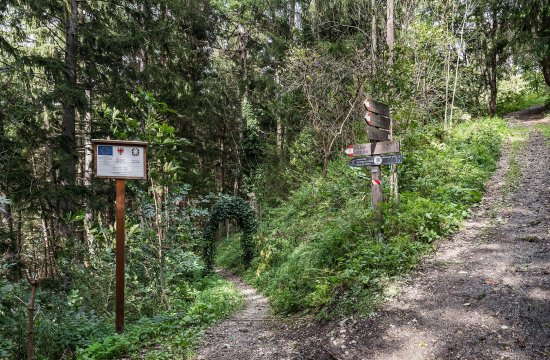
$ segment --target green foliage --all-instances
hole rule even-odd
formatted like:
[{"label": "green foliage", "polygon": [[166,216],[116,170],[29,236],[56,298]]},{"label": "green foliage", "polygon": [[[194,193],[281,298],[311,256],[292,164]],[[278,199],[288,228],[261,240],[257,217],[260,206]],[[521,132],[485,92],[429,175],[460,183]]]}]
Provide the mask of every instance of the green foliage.
[{"label": "green foliage", "polygon": [[119,111],[115,108],[110,110],[104,103],[102,110],[103,116],[110,120],[112,132],[116,138],[124,140],[142,140],[148,142],[148,175],[159,185],[170,185],[181,179],[183,171],[181,164],[183,159],[180,152],[182,147],[190,143],[184,138],[176,136],[175,128],[168,123],[169,116],[178,116],[165,102],[157,100],[153,94],[138,87],[137,94],[127,94],[135,106],[136,119],[129,113]]},{"label": "green foliage", "polygon": [[214,263],[217,266],[228,269],[232,269],[233,273],[241,274],[246,269],[242,261],[242,248],[240,245],[240,234],[241,233],[237,232],[218,242],[216,246],[214,259]]},{"label": "green foliage", "polygon": [[[30,264],[47,264],[48,275],[39,291],[35,342],[39,356],[57,359],[74,357],[74,350],[93,340],[99,357],[138,351],[139,338],[154,339],[174,310],[189,308],[203,293],[201,275],[214,256],[210,239],[206,265],[198,255],[222,218],[235,218],[246,234],[219,243],[216,262],[243,270],[255,253],[246,274],[270,295],[280,311],[327,308],[339,301],[344,307],[361,298],[368,307],[387,278],[404,272],[431,243],[456,228],[471,203],[480,200],[484,180],[493,167],[499,142],[489,141],[503,129],[493,121],[461,125],[449,135],[438,124],[485,112],[487,99],[494,94],[492,79],[499,79],[498,111],[502,113],[542,101],[545,85],[539,69],[547,67],[548,2],[442,1],[395,2],[395,15],[404,25],[396,34],[391,66],[385,41],[372,41],[386,32],[385,11],[373,8],[370,0],[320,1],[238,0],[188,1],[32,1],[6,0],[0,6],[0,222],[0,271],[11,281],[0,280],[0,358],[26,358],[26,308],[19,299],[28,299],[28,287],[19,281]],[[141,139],[148,142],[149,181],[127,183],[127,317],[133,336],[105,338],[105,345],[94,340],[112,333],[114,258],[114,193],[111,181],[92,178],[89,140],[93,138]],[[365,204],[369,196],[367,176],[360,170],[350,169],[338,155],[347,145],[365,140],[362,100],[368,95],[391,105],[395,133],[403,140],[406,160],[400,168],[402,201],[386,206],[384,223],[376,224]],[[207,194],[224,193],[234,188],[239,196],[252,190],[265,208],[260,236],[253,237],[254,220],[242,201],[233,209],[220,210],[204,230],[212,200]],[[175,351],[147,350],[150,358],[188,357],[188,345],[181,345]],[[186,344],[196,331],[185,328],[166,344]],[[65,41],[72,39],[68,20],[75,13],[75,52],[69,50]],[[220,301],[214,293],[198,306],[208,318],[207,303]],[[373,241],[380,228],[385,232],[386,246]]]},{"label": "green foliage", "polygon": [[214,238],[220,223],[227,219],[235,220],[243,232],[241,239],[242,255],[242,261],[245,266],[248,266],[254,255],[255,246],[253,237],[257,229],[257,224],[254,212],[245,200],[234,196],[225,195],[221,195],[219,199],[213,206],[209,220],[204,231],[204,258],[208,268],[212,269],[214,257]]},{"label": "green foliage", "polygon": [[544,124],[539,124],[538,126],[537,124],[537,129],[542,132],[544,136],[548,139],[550,139],[550,125]]},{"label": "green foliage", "polygon": [[538,74],[531,71],[526,71],[523,76],[517,75],[511,76],[510,79],[502,80],[499,84],[499,94],[497,98],[497,106],[496,111],[500,116],[516,111],[537,105],[543,105],[550,102],[550,91],[539,83],[542,77]]},{"label": "green foliage", "polygon": [[[110,332],[112,325],[108,324],[94,312],[83,307],[78,290],[62,291],[56,289],[55,283],[44,282],[38,292],[36,302],[36,318],[34,326],[35,336],[35,353],[38,359],[49,359],[74,358],[75,347],[82,347]],[[26,282],[12,283],[0,279],[0,339],[0,358],[15,359],[25,357],[27,348],[27,307],[20,301],[28,301],[29,287]]]},{"label": "green foliage", "polygon": [[[463,218],[469,214],[468,208],[481,199],[485,182],[494,170],[502,142],[508,131],[504,121],[497,119],[481,119],[460,124],[450,133],[442,132],[438,126],[425,127],[403,141],[405,159],[400,169],[400,201],[396,204],[391,203],[384,206],[384,222],[378,223],[368,206],[369,180],[364,172],[347,166],[347,160],[339,159],[331,162],[326,178],[314,176],[291,194],[286,204],[266,211],[258,234],[259,256],[254,267],[245,272],[248,279],[268,295],[275,310],[286,313],[310,309],[368,311],[379,297],[388,279],[401,275],[415,265],[420,254],[431,248],[433,242],[457,229]],[[234,256],[218,256],[218,261],[225,264],[234,263]],[[224,251],[235,254],[235,241],[224,244]],[[380,229],[386,240],[383,244],[374,239]]]},{"label": "green foliage", "polygon": [[524,127],[513,127],[511,131],[510,150],[508,166],[508,170],[506,174],[505,182],[503,188],[504,195],[511,195],[513,190],[518,186],[520,177],[520,170],[521,172],[520,164],[518,160],[518,156],[520,152],[526,145],[526,141],[529,136],[529,129]]},{"label": "green foliage", "polygon": [[135,323],[128,325],[123,334],[112,334],[78,350],[76,358],[84,360],[106,360],[139,354],[149,359],[171,359],[175,358],[188,359],[192,353],[191,348],[199,338],[202,329],[213,322],[230,315],[244,304],[242,296],[232,284],[216,277],[208,277],[194,284],[194,295],[191,301],[182,306],[175,307],[170,312],[166,312],[152,318],[143,318]]}]

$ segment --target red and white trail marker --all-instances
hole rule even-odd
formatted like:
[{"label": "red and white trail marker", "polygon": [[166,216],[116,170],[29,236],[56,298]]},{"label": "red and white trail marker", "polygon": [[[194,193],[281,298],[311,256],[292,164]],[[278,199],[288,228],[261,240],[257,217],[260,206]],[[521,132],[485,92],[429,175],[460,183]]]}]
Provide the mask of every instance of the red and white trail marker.
[{"label": "red and white trail marker", "polygon": [[353,156],[353,145],[351,145],[345,150],[345,154],[347,154],[349,156]]}]

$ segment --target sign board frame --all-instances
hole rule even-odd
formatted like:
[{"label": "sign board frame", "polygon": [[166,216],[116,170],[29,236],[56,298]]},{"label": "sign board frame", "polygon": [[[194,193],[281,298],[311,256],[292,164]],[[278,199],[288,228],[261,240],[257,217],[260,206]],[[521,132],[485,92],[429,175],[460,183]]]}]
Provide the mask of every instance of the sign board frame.
[{"label": "sign board frame", "polygon": [[365,120],[366,120],[368,125],[387,130],[391,130],[391,128],[392,122],[390,118],[379,115],[369,111],[365,116]]},{"label": "sign board frame", "polygon": [[367,126],[367,135],[369,139],[370,142],[379,141],[386,142],[392,140],[391,137],[391,133],[388,131],[371,126]]},{"label": "sign board frame", "polygon": [[400,141],[388,141],[386,142],[377,142],[351,145],[348,149],[351,148],[351,151],[346,151],[346,155],[347,154],[354,157],[361,156],[368,156],[385,154],[392,153],[400,153]]},{"label": "sign board frame", "polygon": [[389,106],[380,102],[372,100],[371,98],[367,98],[364,102],[364,106],[366,110],[386,117],[390,117],[390,111]]},{"label": "sign board frame", "polygon": [[[93,152],[94,172],[94,178],[107,179],[114,179],[137,180],[146,180],[148,175],[147,172],[147,148],[148,142],[138,141],[114,140],[94,139],[92,141]],[[111,175],[98,175],[98,146],[102,145],[111,146],[123,146],[140,148],[143,152],[143,177],[137,176]]]},{"label": "sign board frame", "polygon": [[354,167],[367,167],[374,166],[387,165],[398,164],[403,162],[403,156],[400,154],[396,154],[394,155],[380,155],[368,157],[362,157],[354,158],[349,161],[349,166]]}]

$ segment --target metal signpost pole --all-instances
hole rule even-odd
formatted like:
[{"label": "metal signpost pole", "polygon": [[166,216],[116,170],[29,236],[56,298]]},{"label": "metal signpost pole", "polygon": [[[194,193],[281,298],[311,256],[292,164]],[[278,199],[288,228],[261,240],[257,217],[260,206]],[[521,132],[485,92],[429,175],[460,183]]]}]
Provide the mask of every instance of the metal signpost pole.
[{"label": "metal signpost pole", "polygon": [[116,310],[115,328],[117,333],[123,333],[124,329],[124,298],[125,276],[124,272],[125,246],[125,179],[116,179]]}]

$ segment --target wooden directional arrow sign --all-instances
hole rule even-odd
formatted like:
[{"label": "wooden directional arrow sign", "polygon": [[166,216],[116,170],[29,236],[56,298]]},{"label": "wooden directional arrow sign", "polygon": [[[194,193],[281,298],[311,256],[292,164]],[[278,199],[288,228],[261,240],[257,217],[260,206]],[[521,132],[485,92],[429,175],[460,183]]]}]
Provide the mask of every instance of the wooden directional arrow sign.
[{"label": "wooden directional arrow sign", "polygon": [[390,140],[390,135],[389,131],[384,130],[376,128],[372,126],[367,126],[367,134],[370,141],[386,141]]},{"label": "wooden directional arrow sign", "polygon": [[366,110],[386,117],[390,117],[390,112],[389,107],[385,104],[375,101],[371,99],[366,99],[364,103]]},{"label": "wooden directional arrow sign", "polygon": [[399,154],[395,155],[389,155],[375,156],[360,158],[355,158],[349,161],[349,166],[356,167],[365,167],[385,165],[395,164],[402,163],[403,159],[402,155]]},{"label": "wooden directional arrow sign", "polygon": [[397,141],[388,141],[386,142],[377,142],[371,143],[350,145],[344,152],[350,156],[368,156],[384,154],[391,153],[396,153],[400,152],[400,143]]},{"label": "wooden directional arrow sign", "polygon": [[365,116],[365,120],[366,120],[368,125],[383,129],[389,130],[391,126],[391,119],[386,117],[383,117],[374,113],[369,111]]}]

